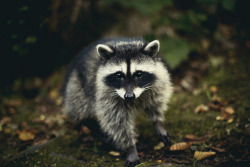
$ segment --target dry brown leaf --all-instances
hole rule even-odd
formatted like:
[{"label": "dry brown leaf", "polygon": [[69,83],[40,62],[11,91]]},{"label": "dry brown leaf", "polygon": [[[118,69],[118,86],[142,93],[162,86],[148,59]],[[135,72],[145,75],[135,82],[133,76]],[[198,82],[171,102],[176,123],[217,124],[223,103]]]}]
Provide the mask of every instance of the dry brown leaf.
[{"label": "dry brown leaf", "polygon": [[162,160],[156,160],[157,163],[162,163]]},{"label": "dry brown leaf", "polygon": [[115,151],[110,151],[108,154],[115,157],[120,156],[120,153]]},{"label": "dry brown leaf", "polygon": [[44,121],[46,117],[44,116],[46,115],[40,115],[39,118],[41,121]]},{"label": "dry brown leaf", "polygon": [[225,112],[229,115],[233,115],[235,112],[233,108],[229,106],[230,107],[225,107],[224,112]]},{"label": "dry brown leaf", "polygon": [[165,148],[165,144],[163,142],[159,142],[155,147],[154,145],[154,150],[159,150],[163,148],[164,146]]},{"label": "dry brown leaf", "polygon": [[203,104],[200,105],[196,107],[194,112],[197,113],[201,113],[209,111],[208,110],[208,106],[207,106]]},{"label": "dry brown leaf", "polygon": [[11,129],[9,127],[5,127],[7,128],[3,128],[5,129],[3,130],[5,134],[10,134],[11,133]]},{"label": "dry brown leaf", "polygon": [[87,126],[81,126],[81,129],[83,133],[88,135],[89,133],[90,135],[91,131]]},{"label": "dry brown leaf", "polygon": [[0,122],[2,124],[6,124],[10,122],[11,122],[11,118],[9,117],[3,117]]},{"label": "dry brown leaf", "polygon": [[235,118],[231,118],[227,120],[228,123],[232,123],[234,119]]},{"label": "dry brown leaf", "polygon": [[194,156],[195,159],[200,160],[201,160],[214,155],[217,153],[215,152],[207,152],[195,151]]},{"label": "dry brown leaf", "polygon": [[212,103],[209,103],[208,105],[210,109],[219,110],[221,109],[221,105]]},{"label": "dry brown leaf", "polygon": [[186,134],[184,138],[184,139],[194,141],[192,140],[197,140],[196,136],[191,134]]},{"label": "dry brown leaf", "polygon": [[33,140],[35,138],[35,134],[30,131],[24,130],[20,132],[18,137],[19,137],[20,140],[23,141]]},{"label": "dry brown leaf", "polygon": [[216,116],[216,120],[219,121],[221,121],[225,119],[220,115],[218,116]]},{"label": "dry brown leaf", "polygon": [[143,156],[144,156],[144,152],[138,152],[138,155]]},{"label": "dry brown leaf", "polygon": [[217,95],[213,95],[215,96],[212,96],[212,102],[217,103],[221,103],[222,102],[222,98]]},{"label": "dry brown leaf", "polygon": [[56,88],[52,89],[49,91],[49,97],[52,99],[56,99],[59,95],[59,90]]},{"label": "dry brown leaf", "polygon": [[14,107],[19,107],[22,103],[23,102],[19,99],[6,99],[6,97],[3,101],[3,104],[7,106]]},{"label": "dry brown leaf", "polygon": [[226,150],[222,148],[214,147],[212,147],[210,148],[218,152],[225,152]]},{"label": "dry brown leaf", "polygon": [[209,89],[211,93],[217,93],[218,90],[216,86],[213,85],[212,87],[211,85]]},{"label": "dry brown leaf", "polygon": [[171,146],[170,146],[169,150],[170,148],[170,151],[178,151],[185,150],[191,147],[192,144],[187,142],[179,142],[181,143],[176,143]]}]

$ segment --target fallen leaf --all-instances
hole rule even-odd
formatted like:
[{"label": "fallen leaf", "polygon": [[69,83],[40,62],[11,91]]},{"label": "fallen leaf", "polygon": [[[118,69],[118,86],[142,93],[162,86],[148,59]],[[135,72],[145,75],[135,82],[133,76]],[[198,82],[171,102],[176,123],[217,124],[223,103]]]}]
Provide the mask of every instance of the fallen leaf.
[{"label": "fallen leaf", "polygon": [[218,152],[225,152],[227,150],[220,148],[216,147],[212,147],[210,148]]},{"label": "fallen leaf", "polygon": [[214,155],[217,153],[215,152],[207,152],[195,151],[194,156],[195,159],[200,160],[201,160]]},{"label": "fallen leaf", "polygon": [[224,110],[224,112],[225,112],[230,115],[233,115],[235,112],[233,108],[229,106],[230,107],[226,107]]},{"label": "fallen leaf", "polygon": [[41,121],[44,121],[46,117],[44,115],[40,115],[39,118]]},{"label": "fallen leaf", "polygon": [[159,150],[163,148],[164,146],[165,148],[165,144],[163,142],[159,142],[155,147],[154,145],[154,150]]},{"label": "fallen leaf", "polygon": [[11,118],[9,117],[3,117],[0,122],[2,124],[6,124],[10,122],[11,122]]},{"label": "fallen leaf", "polygon": [[220,121],[224,120],[222,116],[218,115],[220,116],[216,116],[216,120],[219,121]]},{"label": "fallen leaf", "polygon": [[201,94],[202,90],[203,89],[194,89],[193,92],[192,92],[194,96],[199,96]]},{"label": "fallen leaf", "polygon": [[184,138],[184,139],[194,141],[192,140],[197,140],[196,136],[191,134],[186,134]]},{"label": "fallen leaf", "polygon": [[5,127],[7,128],[4,128],[4,133],[6,134],[10,134],[11,133],[11,129],[9,127]]},{"label": "fallen leaf", "polygon": [[144,156],[144,152],[138,152],[138,155],[143,156]]},{"label": "fallen leaf", "polygon": [[178,151],[185,150],[191,147],[192,144],[191,143],[183,142],[179,142],[181,143],[172,144],[174,145],[170,146],[169,150],[172,151]]},{"label": "fallen leaf", "polygon": [[7,106],[13,107],[17,107],[21,105],[22,103],[23,102],[19,99],[9,99],[5,98],[3,101],[3,104]]},{"label": "fallen leaf", "polygon": [[216,86],[210,86],[209,90],[210,90],[211,93],[217,93],[218,90]]},{"label": "fallen leaf", "polygon": [[228,123],[232,123],[234,119],[235,118],[231,118],[227,120]]},{"label": "fallen leaf", "polygon": [[209,103],[208,105],[210,109],[219,110],[221,109],[221,105],[212,103]]},{"label": "fallen leaf", "polygon": [[157,163],[162,163],[162,160],[156,160]]},{"label": "fallen leaf", "polygon": [[108,154],[115,157],[120,156],[120,153],[115,151],[110,151]]},{"label": "fallen leaf", "polygon": [[49,97],[52,99],[56,99],[59,95],[59,90],[56,88],[52,89],[49,91]]},{"label": "fallen leaf", "polygon": [[35,134],[34,134],[30,131],[24,130],[20,132],[18,137],[19,137],[20,140],[23,141],[33,140],[35,138]]},{"label": "fallen leaf", "polygon": [[89,133],[90,135],[91,131],[87,126],[81,126],[81,129],[83,133],[88,135]]},{"label": "fallen leaf", "polygon": [[200,105],[196,107],[194,112],[197,113],[203,113],[208,111],[208,106],[207,106],[203,104]]},{"label": "fallen leaf", "polygon": [[220,103],[219,104],[222,102],[222,98],[217,95],[213,95],[212,98],[212,102],[216,103]]}]

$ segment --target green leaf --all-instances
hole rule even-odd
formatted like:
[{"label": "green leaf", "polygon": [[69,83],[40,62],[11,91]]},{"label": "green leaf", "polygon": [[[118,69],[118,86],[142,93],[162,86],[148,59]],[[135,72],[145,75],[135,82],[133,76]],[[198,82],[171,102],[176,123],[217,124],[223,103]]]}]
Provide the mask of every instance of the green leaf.
[{"label": "green leaf", "polygon": [[174,68],[178,66],[181,62],[187,58],[191,50],[191,46],[186,41],[182,40],[167,38],[161,40],[161,51],[163,54],[164,59],[167,61],[171,68]]}]

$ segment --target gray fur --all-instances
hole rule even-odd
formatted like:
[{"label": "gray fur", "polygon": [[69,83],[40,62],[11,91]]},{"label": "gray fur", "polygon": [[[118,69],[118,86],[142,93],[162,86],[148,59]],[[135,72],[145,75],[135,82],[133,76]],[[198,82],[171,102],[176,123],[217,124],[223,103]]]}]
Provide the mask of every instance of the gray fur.
[{"label": "gray fur", "polygon": [[[136,165],[139,160],[135,145],[136,141],[135,125],[134,120],[139,111],[145,111],[153,122],[157,133],[163,137],[168,137],[167,131],[160,125],[164,120],[164,113],[167,109],[167,103],[172,93],[172,86],[169,74],[164,62],[159,56],[158,52],[159,48],[159,41],[155,40],[149,44],[142,39],[116,38],[111,38],[99,41],[81,52],[72,62],[67,73],[63,88],[64,104],[64,111],[73,121],[80,121],[87,118],[95,118],[99,123],[101,128],[113,141],[116,146],[122,150],[127,151],[128,155],[127,160],[131,166],[131,163]],[[106,76],[117,71],[121,71],[127,76],[128,66],[126,63],[129,59],[130,65],[130,73],[133,74],[139,70],[148,72],[154,74],[156,77],[155,81],[143,87],[133,87],[136,100],[128,101],[124,100],[125,88],[116,89],[105,84],[104,79]]]}]

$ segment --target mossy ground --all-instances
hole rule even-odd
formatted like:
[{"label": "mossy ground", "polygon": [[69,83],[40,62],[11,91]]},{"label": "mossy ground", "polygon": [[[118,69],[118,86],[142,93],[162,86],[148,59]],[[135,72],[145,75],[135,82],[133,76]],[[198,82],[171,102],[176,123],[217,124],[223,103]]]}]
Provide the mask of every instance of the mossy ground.
[{"label": "mossy ground", "polygon": [[[169,109],[166,113],[166,121],[164,125],[172,137],[173,142],[176,143],[184,140],[185,135],[190,134],[194,135],[201,139],[191,149],[179,152],[170,152],[167,147],[160,150],[154,150],[154,146],[158,144],[159,141],[153,130],[152,124],[145,115],[140,114],[137,119],[138,145],[138,150],[142,163],[140,166],[211,166],[232,164],[237,166],[249,164],[249,142],[250,106],[249,102],[250,98],[250,89],[249,74],[246,67],[241,59],[235,59],[230,64],[225,63],[219,67],[209,69],[207,73],[199,79],[198,85],[195,89],[197,93],[182,90],[175,93],[171,99],[169,105]],[[108,147],[99,139],[92,139],[92,134],[85,135],[84,140],[80,137],[78,130],[71,125],[65,118],[61,116],[61,108],[58,101],[58,97],[57,93],[61,84],[65,68],[55,73],[45,82],[43,87],[35,98],[28,99],[23,97],[22,91],[12,92],[11,95],[7,89],[8,97],[2,95],[1,112],[1,120],[5,117],[10,117],[10,122],[1,122],[0,143],[0,161],[3,166],[123,166],[125,159],[124,153],[117,157],[113,157],[107,154],[114,149]],[[211,100],[211,95],[208,88],[213,85],[218,88],[217,94],[223,99],[227,101],[227,106],[232,106],[235,110],[233,122],[216,120],[217,116],[221,115],[221,112],[211,109],[203,113],[194,113],[195,108],[201,104],[208,104]],[[219,152],[213,157],[197,162],[193,159],[193,150],[208,151],[214,147],[219,147],[225,151]],[[22,129],[30,129],[35,136],[34,140],[21,141],[18,135]],[[20,104],[12,104],[5,99],[15,99]]]}]

